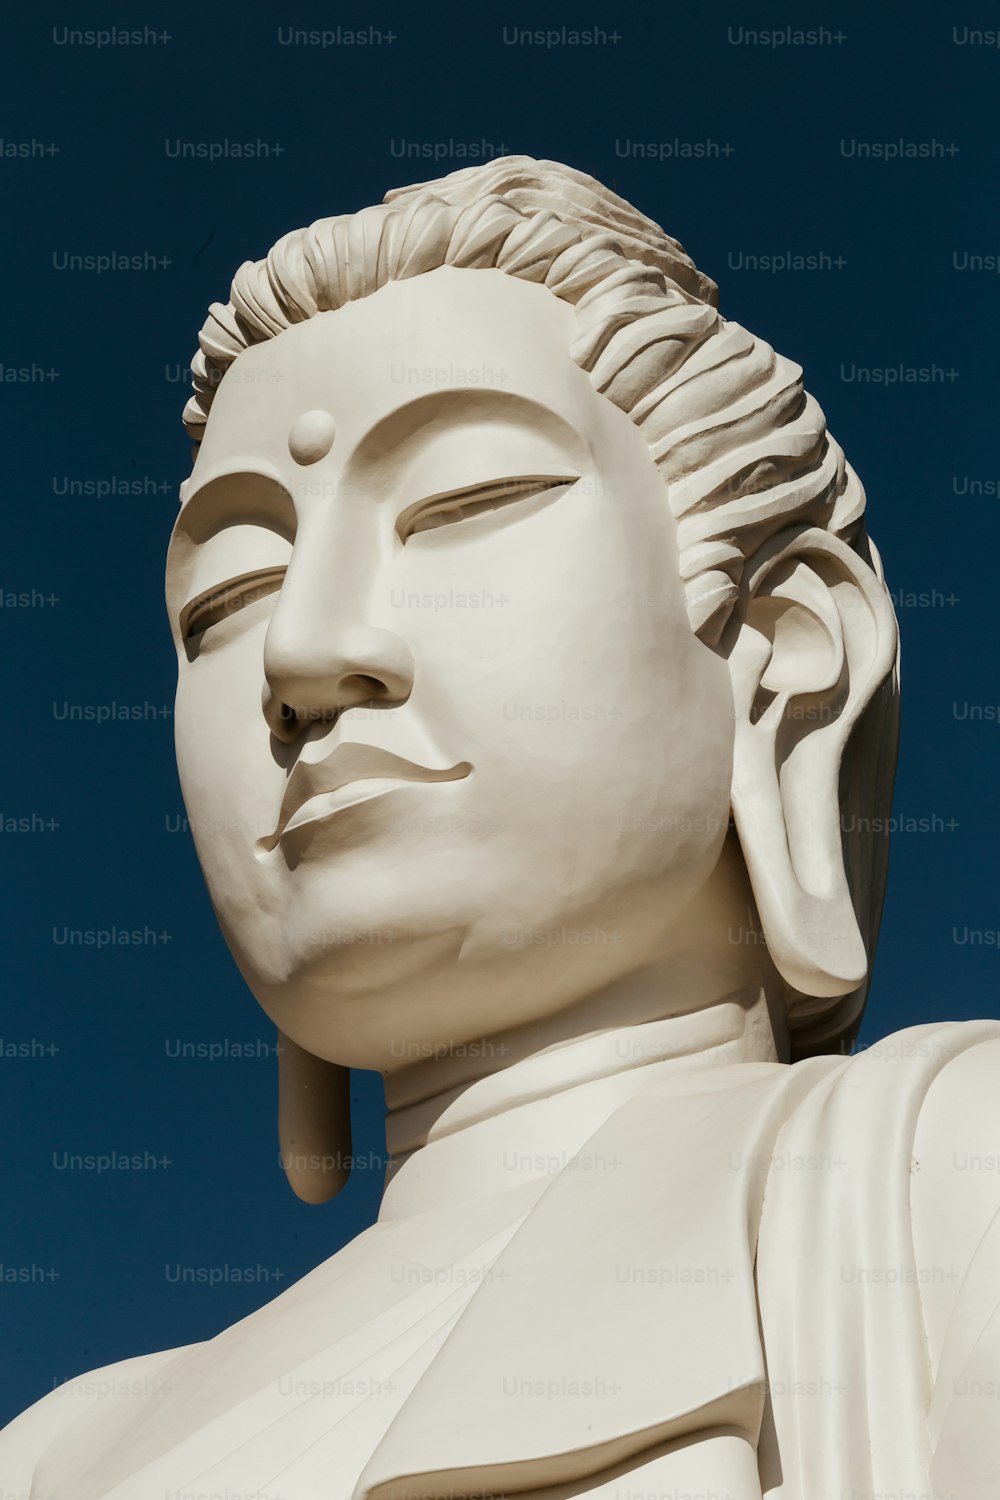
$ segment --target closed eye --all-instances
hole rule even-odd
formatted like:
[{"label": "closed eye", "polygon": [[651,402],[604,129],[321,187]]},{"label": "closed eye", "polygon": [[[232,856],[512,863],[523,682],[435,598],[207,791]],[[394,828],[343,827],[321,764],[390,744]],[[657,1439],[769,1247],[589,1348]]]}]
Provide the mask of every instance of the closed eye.
[{"label": "closed eye", "polygon": [[528,498],[554,489],[571,485],[578,481],[579,475],[539,475],[535,474],[493,480],[419,501],[402,512],[396,524],[396,530],[402,542],[414,533],[439,528]]},{"label": "closed eye", "polygon": [[183,607],[180,617],[180,631],[183,639],[189,639],[232,614],[281,588],[287,569],[271,567],[248,573],[206,591]]}]

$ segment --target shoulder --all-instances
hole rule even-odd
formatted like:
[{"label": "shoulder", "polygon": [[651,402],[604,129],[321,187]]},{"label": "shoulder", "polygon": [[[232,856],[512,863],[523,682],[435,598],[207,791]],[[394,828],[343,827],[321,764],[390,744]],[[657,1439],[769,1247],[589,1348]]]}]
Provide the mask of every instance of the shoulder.
[{"label": "shoulder", "polygon": [[947,1060],[934,1077],[921,1106],[915,1137],[915,1172],[924,1177],[929,1171],[949,1185],[969,1181],[969,1174],[998,1176],[997,1156],[989,1156],[989,1149],[1000,1150],[997,1127],[1000,1122],[1000,1022],[995,1035],[983,1037]]},{"label": "shoulder", "polygon": [[[916,1261],[920,1271],[929,1349],[933,1369],[937,1367],[947,1330],[971,1264],[1000,1207],[1000,1027],[996,1038],[979,1041],[946,1063],[935,1076],[922,1103],[914,1136],[911,1187],[911,1205]],[[984,1317],[990,1317],[994,1308],[983,1308]]]},{"label": "shoulder", "polygon": [[153,1389],[158,1375],[182,1350],[175,1349],[137,1356],[88,1372],[57,1387],[38,1400],[0,1431],[0,1473],[3,1477],[4,1492],[29,1500],[36,1468],[50,1443],[72,1424],[87,1417],[99,1402]]},{"label": "shoulder", "polygon": [[889,1129],[898,1147],[918,1129],[925,1134],[936,1126],[946,1129],[955,1112],[954,1099],[965,1084],[974,1088],[984,1110],[990,1111],[989,1079],[995,1078],[1000,1034],[1000,1021],[982,1020],[918,1025],[895,1032],[847,1057],[822,1055],[791,1065],[790,1074],[823,1064],[813,1075],[794,1114],[808,1125],[857,1136],[869,1162],[873,1161],[871,1131]]}]

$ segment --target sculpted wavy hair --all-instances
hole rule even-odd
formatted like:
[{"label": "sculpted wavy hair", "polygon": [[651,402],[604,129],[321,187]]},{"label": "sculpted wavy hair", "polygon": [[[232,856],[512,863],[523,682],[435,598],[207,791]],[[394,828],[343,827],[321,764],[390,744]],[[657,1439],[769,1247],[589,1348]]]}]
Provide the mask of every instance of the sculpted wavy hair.
[{"label": "sculpted wavy hair", "polygon": [[[192,365],[194,393],[184,411],[185,428],[197,443],[203,434],[215,389],[243,350],[317,314],[371,294],[387,283],[447,266],[494,269],[543,285],[575,308],[576,332],[569,352],[600,392],[634,420],[664,481],[666,499],[677,521],[681,576],[692,629],[707,646],[724,653],[733,637],[746,561],[776,531],[804,525],[826,529],[851,547],[884,583],[879,557],[864,528],[865,493],[813,398],[803,389],[801,369],[718,311],[718,289],[663,230],[597,181],[562,164],[518,156],[455,172],[439,180],[389,191],[383,204],[315,223],[281,237],[264,260],[242,264],[233,280],[228,304],[212,303]],[[898,663],[857,723],[842,760],[840,793],[845,863],[855,911],[872,965],[887,873],[889,815],[898,735]],[[830,1001],[786,989],[793,1056],[847,1049],[858,1029],[868,981],[853,993]]]}]

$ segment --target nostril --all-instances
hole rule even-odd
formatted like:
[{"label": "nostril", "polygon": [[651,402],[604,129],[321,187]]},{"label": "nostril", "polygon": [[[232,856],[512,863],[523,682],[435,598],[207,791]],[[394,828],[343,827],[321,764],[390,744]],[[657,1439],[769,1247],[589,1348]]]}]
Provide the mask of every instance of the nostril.
[{"label": "nostril", "polygon": [[287,744],[296,739],[301,731],[302,721],[294,708],[283,702],[277,702],[271,715],[267,715],[269,726],[276,738]]},{"label": "nostril", "polygon": [[298,735],[300,728],[299,716],[294,708],[274,695],[266,684],[262,693],[262,707],[265,719],[273,735],[284,743],[288,743]]},{"label": "nostril", "polygon": [[342,685],[342,689],[347,689],[354,706],[370,705],[389,696],[389,690],[386,684],[379,678],[370,674],[354,673]]}]

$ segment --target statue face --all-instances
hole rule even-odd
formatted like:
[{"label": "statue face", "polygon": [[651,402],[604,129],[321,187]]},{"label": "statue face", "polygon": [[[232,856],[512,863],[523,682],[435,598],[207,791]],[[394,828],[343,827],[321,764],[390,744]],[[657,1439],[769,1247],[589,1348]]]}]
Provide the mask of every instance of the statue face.
[{"label": "statue face", "polygon": [[446,268],[403,281],[291,328],[242,354],[220,387],[171,543],[166,594],[180,662],[176,722],[179,773],[201,863],[225,936],[250,987],[274,1021],[309,1051],[352,1066],[398,1067],[402,1040],[410,1050],[453,1045],[551,1013],[649,961],[717,864],[728,821],[734,715],[727,665],[692,634],[678,574],[675,528],[662,482],[639,431],[570,359],[574,311],[544,288],[492,271]]}]

